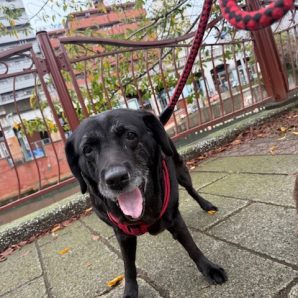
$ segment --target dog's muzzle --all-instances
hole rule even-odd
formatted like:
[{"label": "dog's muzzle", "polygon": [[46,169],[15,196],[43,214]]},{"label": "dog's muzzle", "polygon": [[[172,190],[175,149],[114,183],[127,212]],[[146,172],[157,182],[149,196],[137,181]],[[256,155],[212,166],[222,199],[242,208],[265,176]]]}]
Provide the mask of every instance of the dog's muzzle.
[{"label": "dog's muzzle", "polygon": [[114,166],[105,171],[104,176],[104,180],[108,188],[115,191],[120,191],[127,187],[130,181],[130,176],[128,171],[126,167],[122,166]]}]

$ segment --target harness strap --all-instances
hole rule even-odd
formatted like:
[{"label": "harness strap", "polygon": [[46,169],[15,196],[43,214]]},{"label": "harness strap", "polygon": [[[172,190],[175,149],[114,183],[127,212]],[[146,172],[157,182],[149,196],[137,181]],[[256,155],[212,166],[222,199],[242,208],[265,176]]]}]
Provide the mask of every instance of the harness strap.
[{"label": "harness strap", "polygon": [[[139,222],[131,223],[121,223],[117,217],[115,216],[110,212],[107,213],[107,214],[111,222],[118,226],[125,234],[130,235],[136,236],[141,235],[146,233],[151,225],[145,223],[140,221]],[[168,169],[166,163],[166,162],[163,158],[162,163],[162,165],[164,181],[164,197],[163,204],[158,220],[162,218],[162,217],[166,211],[169,203],[170,197],[170,181]]]}]

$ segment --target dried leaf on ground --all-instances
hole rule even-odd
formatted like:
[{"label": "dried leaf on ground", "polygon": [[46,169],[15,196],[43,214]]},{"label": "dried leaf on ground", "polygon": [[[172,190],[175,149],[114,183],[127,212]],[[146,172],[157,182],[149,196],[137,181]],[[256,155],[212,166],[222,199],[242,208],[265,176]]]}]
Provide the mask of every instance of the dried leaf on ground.
[{"label": "dried leaf on ground", "polygon": [[52,238],[54,239],[58,238],[58,234],[54,233],[51,233]]},{"label": "dried leaf on ground", "polygon": [[286,132],[287,130],[287,128],[285,127],[281,127],[278,129],[282,132]]},{"label": "dried leaf on ground", "polygon": [[276,150],[276,145],[274,145],[270,147],[269,151],[273,156],[275,154]]},{"label": "dried leaf on ground", "polygon": [[84,211],[84,215],[89,215],[92,211],[93,209],[91,208],[93,207],[89,208]]},{"label": "dried leaf on ground", "polygon": [[100,237],[97,235],[92,235],[92,240],[96,241],[99,240]]},{"label": "dried leaf on ground", "polygon": [[59,225],[55,225],[51,230],[51,233],[54,233],[59,230],[63,228],[64,227],[60,224],[57,224]]},{"label": "dried leaf on ground", "polygon": [[7,257],[4,256],[0,254],[0,262],[3,262],[7,260]]},{"label": "dried leaf on ground", "polygon": [[21,257],[26,257],[28,255],[30,255],[28,254],[32,251],[29,250],[27,251],[22,254],[21,253]]},{"label": "dried leaf on ground", "polygon": [[59,256],[60,255],[63,255],[69,252],[70,252],[70,248],[69,247],[65,247],[64,249],[58,251]]},{"label": "dried leaf on ground", "polygon": [[120,275],[118,276],[112,280],[109,281],[105,284],[109,287],[114,287],[118,285],[124,278],[124,275]]},{"label": "dried leaf on ground", "polygon": [[291,133],[295,135],[298,136],[298,132],[294,131],[294,132]]},{"label": "dried leaf on ground", "polygon": [[69,226],[73,221],[74,220],[69,219],[71,220],[65,220],[63,223],[63,227]]},{"label": "dried leaf on ground", "polygon": [[243,142],[239,139],[237,139],[232,142],[230,143],[233,145],[237,145],[242,143]]}]

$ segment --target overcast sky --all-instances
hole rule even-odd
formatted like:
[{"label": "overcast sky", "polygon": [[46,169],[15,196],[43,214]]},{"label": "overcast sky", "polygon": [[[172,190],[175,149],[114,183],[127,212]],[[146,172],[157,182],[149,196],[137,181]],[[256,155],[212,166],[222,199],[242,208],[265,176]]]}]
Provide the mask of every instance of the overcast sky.
[{"label": "overcast sky", "polygon": [[[32,26],[36,31],[41,30],[47,30],[51,28],[57,28],[62,27],[62,19],[66,16],[71,12],[75,11],[72,7],[64,10],[62,6],[60,7],[57,6],[57,3],[61,4],[64,0],[23,0],[24,5]],[[93,0],[73,0],[81,9],[85,9],[91,6],[87,5]],[[132,0],[104,0],[105,5],[109,5],[115,3],[124,3]],[[43,14],[48,16],[48,20],[46,23],[42,18]],[[70,0],[65,0],[66,3],[70,3]],[[55,16],[53,21],[53,16]],[[149,2],[153,0],[149,0]]]},{"label": "overcast sky", "polygon": [[[32,26],[36,31],[41,30],[48,30],[52,28],[57,28],[62,27],[62,18],[74,10],[72,9],[67,9],[65,12],[62,7],[59,8],[55,3],[62,3],[64,0],[23,0],[24,5],[27,13],[30,19],[30,22]],[[201,6],[202,0],[189,0],[188,3],[193,4],[193,7],[189,9],[189,14],[197,15],[201,10],[197,8]],[[122,2],[121,3],[127,2],[132,0],[104,0],[105,5]],[[74,0],[74,2],[78,3],[82,9],[86,8],[88,0]],[[147,0],[146,4],[149,8],[153,1],[155,3],[159,0]],[[49,15],[47,23],[42,18],[43,15]],[[56,16],[53,21],[52,16]],[[66,0],[66,2],[71,2],[70,0]],[[38,14],[38,16],[34,15]]]}]

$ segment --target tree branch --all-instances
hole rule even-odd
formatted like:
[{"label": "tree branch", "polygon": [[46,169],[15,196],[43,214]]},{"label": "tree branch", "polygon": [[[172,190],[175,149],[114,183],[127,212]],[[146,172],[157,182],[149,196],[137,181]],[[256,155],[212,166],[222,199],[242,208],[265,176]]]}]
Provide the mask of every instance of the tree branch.
[{"label": "tree branch", "polygon": [[142,30],[147,30],[147,29],[155,27],[160,21],[162,19],[166,18],[170,15],[178,8],[185,4],[189,0],[181,0],[183,1],[179,1],[175,7],[174,7],[169,11],[165,14],[164,15],[160,15],[152,19],[153,22],[152,23],[145,26],[139,29],[128,36],[127,39],[131,39],[134,36],[140,32],[144,31]]}]

